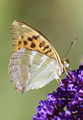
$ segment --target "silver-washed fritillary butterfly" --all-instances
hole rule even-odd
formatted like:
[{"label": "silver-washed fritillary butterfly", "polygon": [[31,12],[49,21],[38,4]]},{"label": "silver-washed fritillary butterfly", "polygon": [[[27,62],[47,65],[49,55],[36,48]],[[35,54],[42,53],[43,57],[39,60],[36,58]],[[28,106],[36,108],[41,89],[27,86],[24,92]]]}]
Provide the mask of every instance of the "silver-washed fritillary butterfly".
[{"label": "silver-washed fritillary butterfly", "polygon": [[70,64],[68,64],[68,59],[61,61],[59,56],[55,49],[54,48],[44,35],[42,34],[36,29],[30,25],[25,23],[21,21],[15,20],[12,24],[11,28],[11,32],[13,40],[13,55],[10,60],[9,71],[9,73],[11,77],[11,81],[15,84],[15,88],[19,90],[22,94],[23,93],[31,89],[36,89],[40,88],[44,86],[54,79],[59,79],[59,77],[64,71],[64,67],[66,67]]}]

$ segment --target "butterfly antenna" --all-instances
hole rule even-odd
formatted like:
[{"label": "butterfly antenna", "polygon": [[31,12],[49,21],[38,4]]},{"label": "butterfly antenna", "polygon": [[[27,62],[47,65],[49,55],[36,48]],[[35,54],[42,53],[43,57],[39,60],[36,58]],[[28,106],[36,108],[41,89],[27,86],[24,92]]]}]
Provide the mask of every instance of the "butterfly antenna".
[{"label": "butterfly antenna", "polygon": [[71,44],[67,53],[65,57],[66,59],[67,57],[67,56],[69,53],[71,49],[75,43],[78,38],[77,36],[73,42],[71,42]]}]

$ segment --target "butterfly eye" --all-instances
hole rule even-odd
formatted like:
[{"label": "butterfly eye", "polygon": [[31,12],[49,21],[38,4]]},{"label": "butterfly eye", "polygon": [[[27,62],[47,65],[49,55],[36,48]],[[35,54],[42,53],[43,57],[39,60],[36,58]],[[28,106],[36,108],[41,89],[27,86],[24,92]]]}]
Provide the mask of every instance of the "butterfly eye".
[{"label": "butterfly eye", "polygon": [[67,67],[69,67],[69,61],[67,57],[64,61],[64,65]]},{"label": "butterfly eye", "polygon": [[68,58],[66,58],[60,62],[62,62],[62,63],[65,67],[69,67],[69,62]]}]

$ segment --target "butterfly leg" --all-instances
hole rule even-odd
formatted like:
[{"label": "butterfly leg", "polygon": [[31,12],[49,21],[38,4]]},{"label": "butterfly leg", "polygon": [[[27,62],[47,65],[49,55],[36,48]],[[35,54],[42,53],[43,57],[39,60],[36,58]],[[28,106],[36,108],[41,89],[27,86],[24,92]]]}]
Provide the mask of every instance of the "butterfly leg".
[{"label": "butterfly leg", "polygon": [[59,77],[59,81],[58,80],[58,79],[56,79],[59,85],[59,82],[60,80],[60,82],[63,86],[64,88],[64,86],[61,80],[59,75],[58,74],[57,72],[58,77]]},{"label": "butterfly leg", "polygon": [[59,85],[59,80],[57,78],[56,80]]},{"label": "butterfly leg", "polygon": [[65,73],[66,73],[71,80],[72,80],[72,79],[65,68],[65,66],[63,66],[64,68]]}]

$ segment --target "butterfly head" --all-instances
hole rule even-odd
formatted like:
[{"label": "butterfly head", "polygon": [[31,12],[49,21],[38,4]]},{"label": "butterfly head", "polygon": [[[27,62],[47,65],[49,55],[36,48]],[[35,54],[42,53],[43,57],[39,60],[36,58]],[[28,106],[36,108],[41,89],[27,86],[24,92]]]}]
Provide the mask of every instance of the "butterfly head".
[{"label": "butterfly head", "polygon": [[69,62],[68,58],[66,58],[60,62],[62,62],[62,63],[66,68],[69,67]]}]

